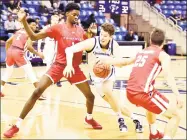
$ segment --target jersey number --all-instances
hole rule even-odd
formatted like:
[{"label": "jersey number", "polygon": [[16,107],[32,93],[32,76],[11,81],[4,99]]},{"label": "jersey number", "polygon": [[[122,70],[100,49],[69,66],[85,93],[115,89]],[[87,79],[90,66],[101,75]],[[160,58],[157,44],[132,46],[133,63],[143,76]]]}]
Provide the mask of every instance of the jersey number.
[{"label": "jersey number", "polygon": [[143,67],[148,57],[147,55],[139,55],[136,60],[134,66],[135,67]]},{"label": "jersey number", "polygon": [[20,40],[21,34],[17,34],[19,35],[16,37],[16,40]]}]

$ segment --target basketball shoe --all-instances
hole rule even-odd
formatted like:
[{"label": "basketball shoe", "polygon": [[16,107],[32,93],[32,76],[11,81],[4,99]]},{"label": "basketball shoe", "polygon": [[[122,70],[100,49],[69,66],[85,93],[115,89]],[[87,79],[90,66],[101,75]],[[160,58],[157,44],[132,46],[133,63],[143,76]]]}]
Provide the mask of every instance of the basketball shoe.
[{"label": "basketball shoe", "polygon": [[150,133],[149,139],[151,140],[158,139],[162,139],[164,136],[165,135],[157,130],[157,134],[154,135]]},{"label": "basketball shoe", "polygon": [[128,128],[127,130],[127,127],[123,118],[119,118],[118,120],[119,126],[120,131],[123,132],[127,132]]},{"label": "basketball shoe", "polygon": [[10,129],[5,132],[4,135],[6,138],[12,138],[19,130],[19,129],[16,125],[12,125]]},{"label": "basketball shoe", "polygon": [[134,121],[133,119],[133,121],[135,125],[135,129],[137,133],[142,133],[143,131],[143,127],[140,123],[140,121],[135,119]]},{"label": "basketball shoe", "polygon": [[56,83],[57,87],[62,87],[61,81],[59,81]]},{"label": "basketball shoe", "polygon": [[98,123],[92,118],[93,119],[88,120],[86,116],[85,120],[85,124],[94,129],[102,129],[102,126]]}]

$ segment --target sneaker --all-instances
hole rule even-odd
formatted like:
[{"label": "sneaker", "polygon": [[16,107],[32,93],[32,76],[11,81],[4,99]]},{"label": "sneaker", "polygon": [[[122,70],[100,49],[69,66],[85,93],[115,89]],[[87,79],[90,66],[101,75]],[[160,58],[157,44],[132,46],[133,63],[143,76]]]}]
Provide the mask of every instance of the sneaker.
[{"label": "sneaker", "polygon": [[62,86],[60,81],[59,81],[56,83],[57,87],[61,87]]},{"label": "sneaker", "polygon": [[123,132],[127,132],[128,128],[127,130],[127,127],[123,118],[119,118],[118,120],[119,126],[120,131]]},{"label": "sneaker", "polygon": [[135,125],[135,129],[137,133],[143,133],[143,126],[141,125],[139,120],[133,120],[133,121]]},{"label": "sneaker", "polygon": [[19,128],[15,125],[13,125],[10,129],[5,132],[4,135],[6,138],[12,138],[19,130]]},{"label": "sneaker", "polygon": [[46,100],[47,98],[45,96],[41,95],[38,100]]},{"label": "sneaker", "polygon": [[1,92],[0,91],[0,96],[2,97],[6,96]]},{"label": "sneaker", "polygon": [[94,129],[102,129],[102,126],[98,123],[92,118],[91,120],[88,120],[86,116],[85,120],[85,124]]},{"label": "sneaker", "polygon": [[158,139],[162,139],[164,136],[165,135],[157,130],[157,134],[154,135],[150,133],[149,139],[151,140]]}]

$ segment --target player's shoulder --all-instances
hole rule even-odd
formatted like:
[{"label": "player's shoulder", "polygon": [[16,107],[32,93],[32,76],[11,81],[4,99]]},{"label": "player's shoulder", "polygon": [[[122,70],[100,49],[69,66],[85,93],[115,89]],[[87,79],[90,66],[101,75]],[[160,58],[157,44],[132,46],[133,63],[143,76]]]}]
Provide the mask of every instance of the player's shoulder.
[{"label": "player's shoulder", "polygon": [[113,44],[113,46],[118,47],[119,45],[117,41],[113,39],[112,38]]}]

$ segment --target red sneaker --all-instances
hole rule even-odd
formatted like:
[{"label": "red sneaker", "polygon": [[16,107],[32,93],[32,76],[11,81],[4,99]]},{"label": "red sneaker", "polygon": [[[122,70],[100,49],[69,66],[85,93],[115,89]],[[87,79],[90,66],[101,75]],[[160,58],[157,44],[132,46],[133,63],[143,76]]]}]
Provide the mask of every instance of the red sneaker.
[{"label": "red sneaker", "polygon": [[157,133],[158,134],[154,135],[150,133],[149,139],[151,140],[158,139],[162,139],[164,136],[165,135],[157,130]]},{"label": "red sneaker", "polygon": [[86,116],[85,120],[85,124],[94,129],[102,129],[102,126],[93,119],[89,120],[88,120]]},{"label": "red sneaker", "polygon": [[0,93],[0,97],[4,97],[5,96],[1,91]]},{"label": "red sneaker", "polygon": [[19,130],[19,128],[15,125],[14,124],[11,128],[4,133],[4,136],[8,138],[12,138]]}]

